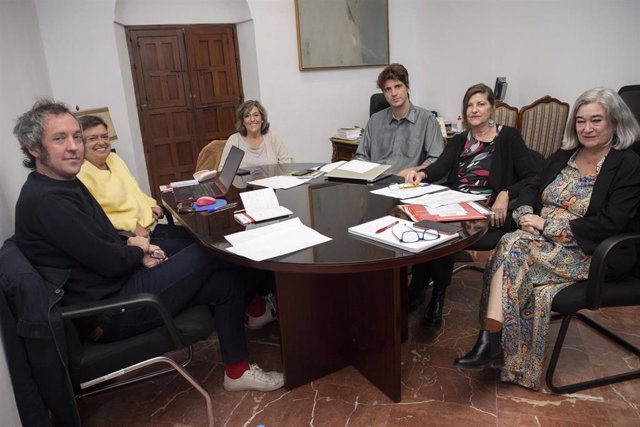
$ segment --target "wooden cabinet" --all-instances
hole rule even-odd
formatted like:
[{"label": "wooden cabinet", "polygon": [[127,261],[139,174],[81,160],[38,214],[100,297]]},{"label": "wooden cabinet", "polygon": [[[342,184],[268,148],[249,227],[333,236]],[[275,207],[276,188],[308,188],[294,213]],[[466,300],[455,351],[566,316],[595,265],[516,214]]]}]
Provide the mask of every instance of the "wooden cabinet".
[{"label": "wooden cabinet", "polygon": [[333,137],[330,139],[333,148],[332,153],[332,162],[344,160],[348,161],[353,159],[359,143],[359,140],[346,140],[341,138]]}]

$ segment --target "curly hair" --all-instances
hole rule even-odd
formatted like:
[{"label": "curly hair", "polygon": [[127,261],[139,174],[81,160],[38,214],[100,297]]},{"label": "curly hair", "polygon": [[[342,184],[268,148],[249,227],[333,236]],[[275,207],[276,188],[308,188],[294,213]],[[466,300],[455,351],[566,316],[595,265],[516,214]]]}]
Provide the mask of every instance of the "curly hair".
[{"label": "curly hair", "polygon": [[30,148],[35,148],[41,152],[44,148],[42,142],[44,131],[44,119],[51,114],[56,116],[66,114],[73,115],[66,104],[46,98],[41,98],[36,101],[30,110],[24,113],[17,118],[13,131],[18,140],[21,149],[25,157],[22,164],[27,168],[35,170],[36,165],[35,158],[29,151]]},{"label": "curly hair", "polygon": [[254,106],[257,108],[260,113],[262,118],[261,133],[263,135],[267,133],[271,124],[268,121],[268,116],[266,110],[259,101],[255,100],[249,100],[242,103],[238,109],[237,114],[238,120],[236,126],[236,130],[243,136],[247,136],[247,131],[246,127],[244,123],[244,119],[249,113]]}]

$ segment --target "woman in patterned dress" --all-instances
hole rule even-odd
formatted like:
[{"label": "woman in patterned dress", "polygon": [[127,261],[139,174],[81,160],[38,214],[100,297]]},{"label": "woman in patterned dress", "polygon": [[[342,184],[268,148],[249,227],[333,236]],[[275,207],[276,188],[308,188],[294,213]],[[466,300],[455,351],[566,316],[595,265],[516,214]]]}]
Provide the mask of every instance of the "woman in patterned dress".
[{"label": "woman in patterned dress", "polygon": [[[467,89],[462,102],[462,116],[466,131],[457,135],[445,145],[444,151],[436,161],[421,169],[409,172],[404,181],[416,184],[422,181],[435,182],[446,178],[445,185],[461,192],[484,195],[493,213],[491,217],[491,228],[478,243],[479,247],[494,246],[500,237],[505,233],[513,230],[508,212],[510,202],[515,200],[529,178],[533,178],[540,167],[525,144],[518,130],[508,126],[503,126],[495,123],[495,98],[492,89],[483,84],[475,84]],[[446,288],[450,284],[454,265],[455,253],[429,262],[419,264],[412,266],[412,277],[409,289],[409,305],[411,312],[420,304],[428,281],[433,279],[433,289],[424,320],[428,325],[436,327],[441,324]]]},{"label": "woman in patterned dress", "polygon": [[[576,101],[566,127],[562,147],[550,158],[541,174],[521,191],[513,217],[520,229],[504,235],[488,263],[480,311],[481,329],[476,343],[471,351],[455,360],[456,367],[479,371],[487,367],[501,368],[501,380],[540,390],[550,319],[550,310],[553,297],[563,288],[587,278],[592,254],[599,243],[611,235],[640,227],[634,219],[640,203],[640,157],[627,148],[640,137],[640,127],[623,100],[611,89],[595,88],[584,92]],[[634,254],[630,261],[619,265],[633,265]]]}]

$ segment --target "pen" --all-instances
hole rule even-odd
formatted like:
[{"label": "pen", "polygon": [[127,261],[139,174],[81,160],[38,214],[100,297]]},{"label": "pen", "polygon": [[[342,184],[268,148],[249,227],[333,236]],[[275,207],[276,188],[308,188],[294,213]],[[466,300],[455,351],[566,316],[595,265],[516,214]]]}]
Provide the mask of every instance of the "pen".
[{"label": "pen", "polygon": [[400,222],[396,220],[396,221],[390,224],[379,229],[374,233],[379,234],[391,228]]}]

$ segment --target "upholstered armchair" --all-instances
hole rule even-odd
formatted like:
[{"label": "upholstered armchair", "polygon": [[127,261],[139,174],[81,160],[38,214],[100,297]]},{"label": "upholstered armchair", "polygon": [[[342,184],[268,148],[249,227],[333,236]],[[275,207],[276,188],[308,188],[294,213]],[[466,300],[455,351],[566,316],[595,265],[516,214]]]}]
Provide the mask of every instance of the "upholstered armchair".
[{"label": "upholstered armchair", "polygon": [[218,170],[223,150],[227,140],[213,140],[202,149],[198,156],[196,167],[196,171],[205,170]]},{"label": "upholstered armchair", "polygon": [[501,101],[496,101],[495,106],[495,113],[494,118],[496,124],[508,126],[513,127],[517,127],[518,112],[518,108],[510,106],[510,105]]},{"label": "upholstered armchair", "polygon": [[541,154],[544,158],[548,158],[549,156],[560,148],[569,112],[569,104],[560,101],[549,96],[545,96],[530,104],[521,108],[518,117],[518,127],[527,146],[531,149]]}]

